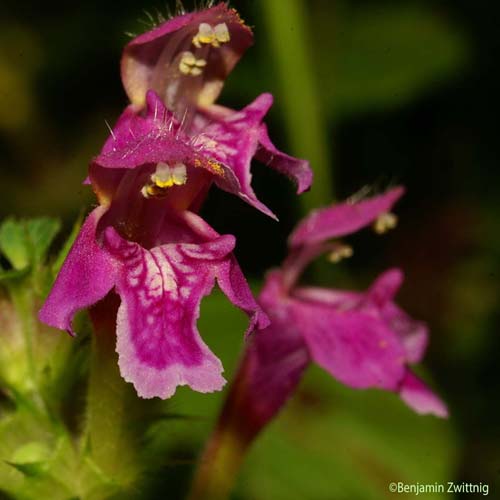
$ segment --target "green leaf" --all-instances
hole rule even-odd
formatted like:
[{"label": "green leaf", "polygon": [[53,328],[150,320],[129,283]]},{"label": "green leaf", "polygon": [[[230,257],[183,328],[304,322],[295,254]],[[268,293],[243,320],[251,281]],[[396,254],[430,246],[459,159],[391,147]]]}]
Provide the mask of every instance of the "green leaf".
[{"label": "green leaf", "polygon": [[45,217],[41,217],[39,218],[31,219],[26,221],[26,224],[28,236],[31,246],[31,251],[34,262],[39,263],[44,260],[51,244],[61,227],[60,221],[56,219]]},{"label": "green leaf", "polygon": [[88,472],[82,465],[75,442],[65,433],[65,429],[56,421],[26,408],[19,408],[16,410],[2,415],[0,419],[0,489],[4,491],[16,499],[29,500],[36,500],[43,498],[54,500],[65,500],[75,495],[90,499],[89,495],[81,495],[83,486],[79,480],[85,475],[86,481]]},{"label": "green leaf", "polygon": [[30,254],[27,234],[23,223],[15,220],[12,218],[8,218],[0,225],[0,249],[5,256],[10,262],[15,270],[20,270],[29,266],[30,260]]},{"label": "green leaf", "polygon": [[5,462],[10,465],[28,477],[37,477],[43,475],[46,471],[46,464],[42,462],[21,463],[17,463],[8,461]]},{"label": "green leaf", "polygon": [[3,282],[9,282],[17,280],[22,278],[26,276],[29,272],[30,268],[26,266],[26,268],[18,270],[19,269],[1,270],[0,273],[0,283]]},{"label": "green leaf", "polygon": [[13,271],[0,272],[0,280],[15,279],[23,276],[23,273],[17,273],[14,271],[27,271],[29,267],[39,265],[45,258],[51,244],[54,238],[60,229],[60,222],[56,219],[44,217],[24,220],[16,220],[13,218],[9,218],[4,221],[0,227],[0,249],[13,266]]},{"label": "green leaf", "polygon": [[39,441],[33,441],[26,444],[17,449],[13,455],[11,463],[17,464],[21,464],[40,463],[47,460],[50,456],[50,450],[46,444]]}]

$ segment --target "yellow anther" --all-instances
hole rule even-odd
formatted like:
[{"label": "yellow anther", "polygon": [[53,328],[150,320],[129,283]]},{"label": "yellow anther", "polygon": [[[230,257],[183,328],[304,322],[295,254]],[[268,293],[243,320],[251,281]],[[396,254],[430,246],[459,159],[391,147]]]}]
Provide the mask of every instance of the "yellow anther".
[{"label": "yellow anther", "polygon": [[221,44],[226,43],[230,41],[230,34],[227,26],[226,23],[219,23],[221,24],[217,24],[214,28],[214,34],[217,42]]},{"label": "yellow anther", "polygon": [[351,246],[341,244],[336,247],[328,256],[328,260],[333,263],[337,263],[346,258],[350,258],[353,254],[353,250]]},{"label": "yellow anther", "polygon": [[179,69],[183,74],[187,75],[198,76],[202,74],[203,69],[207,64],[206,60],[202,59],[197,59],[192,52],[187,51],[182,54],[179,64]]},{"label": "yellow anther", "polygon": [[192,42],[197,48],[201,48],[201,44],[212,44],[216,40],[214,31],[211,25],[207,23],[201,23],[198,28],[198,32],[193,39]]},{"label": "yellow anther", "polygon": [[155,172],[150,176],[151,183],[146,184],[141,190],[142,195],[147,198],[152,197],[156,197],[165,195],[167,190],[175,185],[179,186],[185,184],[187,181],[187,175],[186,166],[181,163],[177,163],[172,167],[165,163],[158,163]]},{"label": "yellow anther", "polygon": [[182,185],[186,183],[187,179],[187,174],[185,165],[181,163],[177,163],[172,167],[165,163],[158,163],[156,170],[151,176],[151,181],[157,186],[161,188],[168,187],[175,185]]},{"label": "yellow anther", "polygon": [[388,212],[380,215],[379,216],[374,223],[373,226],[374,231],[378,234],[383,234],[392,229],[396,227],[397,223],[397,216],[392,213]]},{"label": "yellow anther", "polygon": [[198,33],[193,37],[192,42],[195,47],[199,48],[203,45],[211,45],[214,47],[218,47],[222,44],[230,41],[230,36],[228,28],[226,23],[222,23],[218,24],[214,27],[207,23],[201,23],[198,29]]}]

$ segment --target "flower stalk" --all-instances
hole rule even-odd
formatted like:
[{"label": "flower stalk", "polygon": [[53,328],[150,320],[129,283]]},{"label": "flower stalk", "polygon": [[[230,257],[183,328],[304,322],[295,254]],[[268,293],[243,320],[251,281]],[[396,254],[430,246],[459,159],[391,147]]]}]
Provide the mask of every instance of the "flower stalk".
[{"label": "flower stalk", "polygon": [[87,399],[86,439],[92,463],[98,470],[103,479],[121,486],[125,486],[134,482],[137,467],[134,467],[134,451],[129,418],[129,407],[128,394],[130,389],[120,375],[117,363],[115,327],[115,320],[118,301],[116,296],[110,295],[90,309],[90,314],[95,333],[92,337],[92,341]]},{"label": "flower stalk", "polygon": [[216,428],[210,438],[200,458],[191,487],[188,500],[223,500],[229,497],[251,441],[245,440],[241,432],[228,422],[224,423],[220,422]]}]

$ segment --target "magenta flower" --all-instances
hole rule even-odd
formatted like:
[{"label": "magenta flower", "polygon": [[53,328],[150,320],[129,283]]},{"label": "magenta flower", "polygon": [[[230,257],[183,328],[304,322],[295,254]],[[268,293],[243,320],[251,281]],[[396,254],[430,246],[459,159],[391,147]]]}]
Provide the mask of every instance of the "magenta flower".
[{"label": "magenta flower", "polygon": [[169,109],[179,117],[184,113],[185,109],[213,104],[218,96],[225,80],[241,56],[253,42],[253,34],[240,18],[236,10],[228,8],[226,3],[220,3],[214,7],[175,17],[161,24],[154,29],[135,38],[126,46],[122,56],[121,71],[124,88],[135,109],[144,107],[147,90],[155,90]]},{"label": "magenta flower", "polygon": [[297,283],[303,270],[315,257],[328,252],[334,261],[352,253],[347,246],[327,240],[350,234],[374,222],[377,230],[381,232],[396,223],[390,209],[403,192],[403,188],[395,188],[382,195],[358,202],[348,202],[316,211],[300,223],[290,238],[290,255],[281,268],[269,273],[258,301],[272,322],[264,331],[257,332],[252,338],[224,411],[223,419],[229,419],[251,439],[280,409],[296,387],[309,363],[315,362],[342,383],[356,389],[377,388],[395,392],[417,413],[430,413],[442,417],[448,416],[446,406],[407,366],[422,360],[427,344],[427,328],[423,323],[413,320],[394,303],[393,299],[403,280],[402,272],[397,269],[387,270],[364,293],[302,286]]},{"label": "magenta flower", "polygon": [[189,385],[192,389],[203,392],[219,390],[224,383],[220,361],[203,342],[196,328],[201,299],[210,292],[216,281],[231,301],[251,317],[249,331],[267,326],[269,321],[253,298],[243,275],[232,253],[235,243],[234,236],[218,234],[196,214],[212,184],[237,195],[256,208],[273,217],[273,213],[258,200],[252,189],[250,168],[253,157],[296,180],[298,193],[308,189],[313,178],[307,161],[291,157],[277,150],[271,142],[262,120],[272,103],[272,96],[264,94],[242,110],[235,111],[212,104],[229,72],[252,40],[252,33],[241,21],[235,11],[220,3],[213,8],[174,18],[154,30],[135,39],[125,49],[122,64],[123,82],[132,102],[122,114],[101,152],[90,165],[89,180],[101,204],[88,217],[40,313],[42,322],[72,333],[71,321],[75,313],[96,303],[114,290],[121,298],[116,329],[120,371],[142,397],[171,397],[178,385]]},{"label": "magenta flower", "polygon": [[215,279],[231,301],[252,316],[250,330],[256,325],[263,327],[267,321],[252,297],[245,280],[231,252],[235,244],[233,236],[220,236],[191,211],[198,209],[212,182],[236,194],[264,212],[273,215],[255,196],[250,185],[250,162],[254,154],[296,179],[300,189],[307,188],[311,177],[307,162],[294,159],[274,149],[260,120],[270,104],[270,96],[264,95],[239,113],[217,108],[218,115],[205,113],[197,116],[199,134],[189,136],[152,90],[148,95],[144,117],[130,107],[124,112],[100,154],[90,165],[90,180],[101,204],[88,218],[40,314],[40,320],[52,326],[71,331],[71,319],[77,310],[87,307],[104,297],[113,287],[122,299],[117,322],[117,347],[121,372],[125,379],[133,383],[141,397],[172,396],[177,385],[188,384],[193,389],[204,392],[220,389],[224,383],[221,364],[202,341],[195,327],[201,298],[211,290]]},{"label": "magenta flower", "polygon": [[[239,111],[214,105],[226,78],[245,51],[253,43],[253,35],[234,9],[229,9],[225,2],[213,7],[175,17],[163,23],[154,29],[135,38],[125,47],[122,58],[122,81],[131,103],[117,124],[121,138],[110,143],[110,148],[116,148],[116,156],[123,153],[123,145],[127,149],[132,141],[154,141],[155,133],[164,137],[170,135],[160,130],[166,124],[175,129],[176,139],[195,147],[207,161],[202,162],[204,168],[218,175],[211,177],[198,175],[199,196],[202,200],[212,181],[224,190],[234,193],[267,215],[277,217],[256,198],[251,186],[250,164],[253,157],[267,165],[280,171],[296,182],[298,195],[308,189],[312,181],[312,174],[307,161],[291,157],[276,149],[268,137],[266,125],[261,122],[274,101],[270,94],[262,94],[250,105]],[[143,127],[132,139],[126,130],[135,113],[155,120],[144,121],[155,126]],[[191,181],[191,189],[196,185]]]},{"label": "magenta flower", "polygon": [[163,219],[149,236],[155,242],[150,246],[127,240],[113,226],[104,223],[114,208],[99,206],[88,216],[74,245],[67,258],[52,290],[40,312],[40,320],[52,326],[72,333],[71,322],[76,311],[90,306],[106,296],[114,288],[121,300],[117,318],[117,349],[121,374],[127,381],[132,382],[141,397],[170,397],[178,385],[187,385],[200,392],[219,390],[225,382],[222,376],[222,364],[201,339],[196,327],[201,299],[211,291],[215,281],[233,303],[252,316],[250,330],[255,325],[265,326],[268,321],[255,302],[232,253],[235,243],[233,236],[220,236],[199,217],[188,211],[179,212],[164,210]]}]

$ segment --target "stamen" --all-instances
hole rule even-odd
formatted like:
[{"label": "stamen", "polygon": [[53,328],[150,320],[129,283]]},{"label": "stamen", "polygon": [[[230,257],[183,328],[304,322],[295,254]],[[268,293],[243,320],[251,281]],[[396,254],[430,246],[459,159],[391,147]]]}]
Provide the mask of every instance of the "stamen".
[{"label": "stamen", "polygon": [[201,48],[201,44],[212,44],[216,40],[214,31],[211,25],[207,23],[200,23],[198,32],[193,39],[192,42],[197,48]]},{"label": "stamen", "polygon": [[351,246],[347,245],[341,244],[332,251],[327,257],[329,261],[333,263],[337,263],[346,258],[350,258],[353,254],[353,250]]},{"label": "stamen", "polygon": [[172,167],[165,163],[158,163],[156,170],[151,176],[151,181],[157,186],[161,188],[170,187],[174,185],[182,185],[186,183],[187,177],[186,166],[181,163],[177,163]]},{"label": "stamen", "polygon": [[187,75],[198,76],[202,74],[203,70],[207,63],[205,59],[197,59],[192,52],[187,51],[182,54],[179,64],[179,69],[183,74]]},{"label": "stamen", "polygon": [[379,216],[374,223],[373,226],[374,231],[378,234],[383,234],[390,230],[395,228],[398,220],[396,215],[392,213],[388,212],[380,215]]},{"label": "stamen", "polygon": [[183,185],[187,182],[187,174],[186,165],[179,163],[174,164],[172,167],[165,163],[158,163],[155,171],[150,178],[151,182],[143,186],[141,190],[142,195],[146,198],[155,197],[160,197],[166,194],[168,189],[176,185],[178,186]]},{"label": "stamen", "polygon": [[171,170],[171,175],[175,186],[176,185],[184,185],[187,181],[187,172],[186,167],[185,165],[181,163],[176,163]]},{"label": "stamen", "polygon": [[226,43],[230,41],[230,34],[227,26],[226,23],[220,23],[215,26],[214,31],[215,37],[217,41],[221,44]]},{"label": "stamen", "polygon": [[218,24],[214,27],[207,23],[200,23],[198,33],[193,37],[192,42],[195,47],[199,48],[203,45],[211,45],[216,48],[225,43],[230,42],[230,34],[226,23],[222,23]]}]

